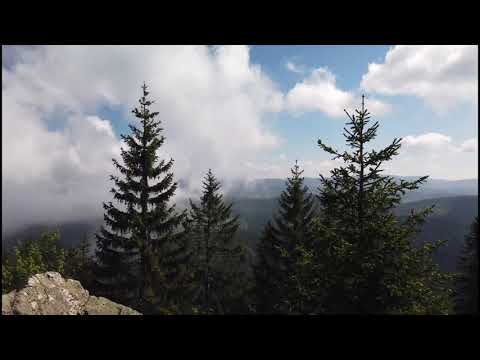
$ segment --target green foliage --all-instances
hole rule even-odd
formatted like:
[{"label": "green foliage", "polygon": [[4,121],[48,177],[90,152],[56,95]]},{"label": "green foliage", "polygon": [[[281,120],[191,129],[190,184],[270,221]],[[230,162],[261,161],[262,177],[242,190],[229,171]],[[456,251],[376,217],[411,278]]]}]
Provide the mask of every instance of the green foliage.
[{"label": "green foliage", "polygon": [[[90,246],[86,236],[77,247],[66,250],[59,246],[59,232],[44,232],[39,239],[26,241],[15,247],[14,253],[2,258],[2,293],[8,292],[23,285],[32,274],[55,270],[65,276],[77,279],[88,289],[95,289],[94,293],[135,308],[146,314],[218,314],[251,312],[286,314],[450,314],[453,275],[441,272],[432,257],[445,242],[414,243],[415,238],[434,206],[400,216],[395,213],[405,192],[417,189],[428,177],[422,177],[415,181],[397,181],[392,177],[382,175],[382,165],[397,155],[401,145],[401,139],[396,139],[384,149],[367,151],[366,144],[375,138],[379,124],[368,127],[370,115],[364,107],[354,115],[347,114],[350,120],[343,132],[351,152],[340,152],[318,140],[321,149],[343,161],[344,165],[333,169],[329,178],[320,175],[321,187],[316,199],[310,194],[298,165],[293,167],[280,198],[278,213],[266,224],[258,247],[253,279],[249,274],[248,249],[238,237],[239,217],[232,215],[232,204],[227,205],[220,191],[220,185],[210,169],[203,183],[203,193],[198,204],[190,200],[190,212],[179,213],[169,202],[178,187],[172,174],[173,159],[159,161],[157,153],[164,142],[156,112],[150,112],[151,101],[145,84],[139,108],[132,111],[141,123],[140,127],[129,125],[133,135],[121,135],[129,150],[121,149],[122,163],[112,161],[122,176],[111,176],[114,186],[111,191],[117,204],[103,203],[105,224],[96,235],[97,243],[94,260],[90,255]],[[460,275],[456,277],[455,312],[460,313],[478,313],[478,217],[465,244],[465,248],[459,263]]]},{"label": "green foliage", "polygon": [[317,239],[314,254],[316,266],[312,267],[313,281],[322,292],[313,293],[318,304],[317,313],[377,313],[448,314],[452,275],[441,273],[431,258],[432,253],[443,243],[416,245],[412,240],[432,208],[417,212],[412,211],[401,223],[393,213],[405,192],[416,189],[427,177],[411,182],[405,181],[395,182],[392,177],[381,175],[381,166],[399,152],[401,139],[396,139],[387,147],[379,151],[366,151],[365,145],[375,138],[379,123],[367,128],[370,116],[362,103],[362,110],[353,115],[347,114],[350,120],[349,129],[344,128],[346,141],[352,152],[340,152],[318,141],[318,146],[346,164],[332,170],[330,179],[321,176],[322,188],[318,197],[322,213],[316,224]]},{"label": "green foliage", "polygon": [[194,257],[192,262],[193,274],[193,301],[196,312],[206,314],[217,314],[237,312],[247,312],[248,306],[245,301],[245,294],[248,280],[244,265],[246,258],[245,249],[236,241],[235,236],[239,226],[238,217],[231,214],[232,204],[226,205],[219,191],[221,186],[211,171],[209,170],[203,183],[203,192],[198,205],[190,200],[191,209],[185,224],[191,241]]},{"label": "green foliage", "polygon": [[60,234],[58,229],[52,232],[46,232],[41,235],[38,244],[40,255],[45,267],[46,271],[55,271],[64,274],[64,270],[66,257],[65,251],[59,243],[60,239]]},{"label": "green foliage", "polygon": [[293,176],[287,179],[287,189],[282,192],[279,202],[280,207],[278,216],[275,217],[273,222],[267,224],[257,250],[258,259],[255,268],[257,304],[257,311],[264,313],[308,313],[311,299],[304,295],[307,290],[305,286],[309,277],[307,264],[312,262],[308,258],[313,245],[314,235],[313,221],[315,216],[314,198],[303,184],[304,179],[297,163],[291,171]]},{"label": "green foliage", "polygon": [[175,299],[182,299],[181,293],[183,280],[180,278],[186,274],[184,265],[188,260],[186,237],[178,229],[184,219],[184,214],[178,214],[173,206],[168,205],[169,200],[174,194],[177,188],[177,183],[173,182],[173,175],[170,171],[173,165],[173,159],[167,162],[163,160],[158,161],[157,151],[162,145],[165,139],[161,132],[160,121],[155,119],[158,113],[148,110],[154,101],[148,99],[147,85],[142,85],[143,95],[139,101],[141,109],[135,108],[131,112],[141,121],[141,127],[129,125],[133,135],[121,135],[129,150],[121,150],[123,165],[113,159],[114,164],[123,177],[110,176],[116,186],[111,189],[115,200],[120,204],[119,208],[110,202],[103,204],[105,211],[104,219],[107,227],[102,227],[97,236],[97,257],[96,276],[99,289],[103,289],[106,295],[120,302],[135,307],[144,313],[152,311],[158,307],[166,309],[177,306]]},{"label": "green foliage", "polygon": [[463,250],[458,262],[459,273],[455,280],[455,312],[459,314],[478,314],[478,272],[479,268],[478,257],[478,244],[479,240],[478,233],[478,216],[472,224],[470,234],[466,237]]},{"label": "green foliage", "polygon": [[14,270],[10,263],[8,259],[2,257],[2,294],[3,294],[7,293],[13,290],[14,274]]},{"label": "green foliage", "polygon": [[24,286],[29,277],[35,274],[51,271],[58,272],[66,277],[79,280],[84,287],[90,290],[94,281],[93,274],[93,260],[89,253],[89,244],[85,236],[77,248],[65,249],[60,244],[60,235],[58,230],[54,231],[44,231],[38,239],[28,240],[19,244],[13,249],[13,253],[7,253],[5,257],[2,257],[2,292],[4,293]]},{"label": "green foliage", "polygon": [[93,257],[90,254],[90,245],[86,235],[80,242],[78,246],[70,249],[66,250],[65,275],[70,278],[80,281],[83,287],[90,291],[94,290],[95,280],[93,271],[95,266]]},{"label": "green foliage", "polygon": [[53,232],[45,231],[41,234],[40,239],[32,240],[28,240],[16,246],[12,255],[11,260],[8,259],[2,260],[2,291],[8,291],[23,286],[32,275],[48,271],[55,271],[64,274],[65,260],[66,262],[65,251],[58,242],[60,238],[58,230]]},{"label": "green foliage", "polygon": [[28,242],[23,250],[23,251],[17,247],[15,250],[16,264],[16,284],[25,284],[29,277],[35,274],[45,272],[46,268],[43,262],[42,255],[39,248],[38,244],[32,242]]}]

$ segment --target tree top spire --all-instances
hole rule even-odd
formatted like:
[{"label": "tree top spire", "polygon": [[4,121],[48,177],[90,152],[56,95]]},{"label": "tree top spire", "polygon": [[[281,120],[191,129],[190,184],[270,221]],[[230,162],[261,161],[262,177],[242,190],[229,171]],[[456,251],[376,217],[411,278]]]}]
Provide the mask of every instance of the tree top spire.
[{"label": "tree top spire", "polygon": [[148,86],[147,86],[145,81],[144,81],[142,86],[141,87],[143,91],[143,96],[145,97],[149,94],[147,90],[148,88]]}]

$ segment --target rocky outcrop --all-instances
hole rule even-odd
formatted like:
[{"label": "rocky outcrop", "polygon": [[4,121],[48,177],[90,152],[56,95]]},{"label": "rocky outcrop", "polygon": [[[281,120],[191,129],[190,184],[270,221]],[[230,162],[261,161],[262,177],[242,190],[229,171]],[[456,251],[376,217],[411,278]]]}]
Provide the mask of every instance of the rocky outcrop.
[{"label": "rocky outcrop", "polygon": [[128,307],[113,302],[105,298],[101,297],[90,296],[88,291],[84,289],[78,281],[71,279],[64,279],[59,273],[53,272],[40,273],[29,278],[26,287],[17,291],[13,291],[6,295],[2,295],[2,315],[140,315],[142,314]]}]

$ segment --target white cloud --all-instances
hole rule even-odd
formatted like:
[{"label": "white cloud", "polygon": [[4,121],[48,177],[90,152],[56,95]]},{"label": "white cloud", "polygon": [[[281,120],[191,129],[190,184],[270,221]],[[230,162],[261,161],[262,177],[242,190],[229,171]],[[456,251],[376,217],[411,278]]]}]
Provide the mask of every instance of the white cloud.
[{"label": "white cloud", "polygon": [[409,135],[403,138],[402,144],[405,146],[420,146],[435,147],[444,146],[450,144],[452,140],[451,137],[438,133],[428,133],[417,136]]},{"label": "white cloud", "polygon": [[[417,176],[428,175],[433,178],[456,180],[478,177],[478,163],[477,138],[472,138],[461,142],[445,134],[432,132],[423,134],[408,135],[403,137],[399,154],[383,164],[384,174],[408,176]],[[298,158],[299,166],[304,170],[304,177],[316,177],[320,174],[330,177],[330,171],[334,168],[346,165],[341,159],[331,160],[325,152],[320,152],[318,158],[303,157],[298,155],[292,155],[287,158],[280,156],[272,161],[253,161],[244,165],[251,169],[256,178],[267,178],[271,177],[284,178],[290,175],[290,169]],[[381,149],[382,145],[372,147],[377,151]]]},{"label": "white cloud", "polygon": [[303,74],[305,71],[304,67],[300,65],[298,65],[291,61],[287,61],[285,65],[288,70],[295,73],[299,74]]},{"label": "white cloud", "polygon": [[453,180],[457,179],[474,178],[478,177],[478,152],[473,150],[477,145],[477,139],[470,139],[463,142],[454,141],[450,136],[439,133],[428,133],[419,135],[410,135],[403,137],[402,146],[399,151],[399,155],[393,158],[392,161],[385,163],[385,173],[407,176],[413,176],[428,175],[433,178],[440,178]]},{"label": "white cloud", "polygon": [[111,158],[119,156],[119,142],[108,129],[110,123],[97,117],[85,117],[77,114],[66,118],[64,132],[49,131],[45,123],[41,122],[41,113],[17,102],[8,91],[3,91],[2,97],[2,197],[3,231],[8,231],[23,224],[39,222],[58,222],[89,218],[94,215],[98,216],[101,208],[101,200],[105,200],[111,185],[108,181],[108,175],[112,173]]},{"label": "white cloud", "polygon": [[[287,109],[293,112],[318,111],[323,112],[332,117],[345,117],[344,109],[351,111],[359,106],[360,102],[359,97],[352,92],[342,90],[337,87],[335,75],[326,68],[321,67],[313,71],[310,75],[301,82],[297,83],[288,93],[286,97],[286,105]],[[366,107],[372,114],[377,116],[384,114],[390,110],[390,105],[376,99],[368,99],[366,102]]]},{"label": "white cloud", "polygon": [[140,95],[140,86],[144,80],[149,84],[152,97],[157,101],[152,108],[160,113],[166,141],[160,152],[161,156],[172,156],[175,160],[174,171],[176,179],[185,180],[192,190],[201,186],[201,179],[209,167],[224,180],[248,176],[250,169],[238,164],[254,159],[259,152],[276,146],[282,141],[270,131],[263,120],[266,113],[280,110],[283,102],[282,94],[258,66],[251,63],[248,46],[221,46],[210,49],[205,46],[37,46],[16,49],[16,62],[7,68],[2,65],[2,171],[4,228],[15,223],[55,220],[59,222],[102,214],[101,200],[111,200],[109,174],[114,173],[111,157],[119,158],[120,141],[113,132],[110,120],[101,118],[98,114],[99,107],[118,105],[129,123],[135,120],[130,112]]},{"label": "white cloud", "polygon": [[465,140],[460,146],[460,151],[465,152],[478,152],[478,139],[476,138],[470,138],[472,139]]},{"label": "white cloud", "polygon": [[86,119],[98,132],[103,133],[112,138],[114,138],[115,137],[111,123],[107,120],[103,120],[95,116],[88,116]]},{"label": "white cloud", "polygon": [[362,76],[361,87],[367,91],[388,95],[411,95],[424,99],[436,112],[443,112],[454,105],[462,103],[477,103],[478,93],[478,46],[466,45],[453,46],[441,45],[430,46],[424,45],[412,45],[406,46],[402,45],[393,47],[388,51],[383,64],[373,63],[368,64],[368,72]]},{"label": "white cloud", "polygon": [[433,133],[433,132],[416,136],[412,135],[408,135],[402,139],[402,146],[412,149],[426,150],[424,149],[434,150],[438,151],[443,148],[451,152],[476,152],[478,148],[478,138],[471,138],[466,140],[459,144],[457,144],[453,141],[451,137],[440,133]]},{"label": "white cloud", "polygon": [[[8,66],[2,64],[2,206],[4,229],[29,222],[62,221],[101,216],[101,201],[111,200],[109,175],[115,172],[110,159],[119,157],[121,143],[111,127],[114,120],[99,115],[99,107],[118,106],[129,123],[135,121],[130,111],[137,103],[142,81],[149,83],[152,97],[157,101],[152,108],[160,113],[166,141],[160,152],[161,157],[173,157],[175,178],[187,181],[186,193],[178,192],[178,196],[190,195],[201,186],[201,179],[209,167],[224,181],[226,190],[230,180],[257,177],[284,177],[289,174],[291,156],[281,156],[273,162],[263,163],[257,160],[262,152],[279,146],[283,140],[268,129],[265,114],[286,109],[293,112],[321,111],[333,117],[345,117],[343,109],[359,108],[360,98],[352,92],[338,89],[334,75],[324,68],[317,69],[308,77],[295,85],[285,97],[259,66],[251,63],[249,49],[245,46],[220,46],[213,48],[202,46],[36,46],[6,48],[14,50]],[[446,167],[466,169],[464,178],[476,176],[476,170],[471,165],[476,156],[472,138],[457,146],[449,140],[451,162],[428,162],[431,157],[441,158],[442,147],[437,147],[438,156],[428,145],[427,157],[418,157],[422,142],[418,136],[410,139],[407,156],[412,157],[412,163],[407,162],[398,169],[407,171],[424,170],[423,166],[437,166],[437,176],[444,177]],[[305,176],[318,176],[319,172],[327,174],[337,163],[327,160],[298,160],[305,169]],[[374,117],[389,110],[389,105],[368,96],[366,104]]]}]

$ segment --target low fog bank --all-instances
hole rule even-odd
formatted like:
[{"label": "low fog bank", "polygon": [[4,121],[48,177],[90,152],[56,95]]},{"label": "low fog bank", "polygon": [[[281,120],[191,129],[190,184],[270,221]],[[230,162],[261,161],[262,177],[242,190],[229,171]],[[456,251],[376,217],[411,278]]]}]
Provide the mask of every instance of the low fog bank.
[{"label": "low fog bank", "polygon": [[[111,185],[102,189],[94,186],[75,190],[52,191],[51,193],[37,192],[34,187],[28,191],[8,191],[13,185],[4,183],[2,201],[2,241],[15,233],[24,231],[30,227],[48,226],[52,227],[62,224],[73,224],[77,223],[94,224],[97,228],[103,223],[103,201],[112,201],[111,195],[108,191]],[[221,189],[227,199],[247,199],[277,198],[284,189],[286,179],[275,178],[265,179],[233,179],[219,178],[222,185]],[[429,179],[420,189],[406,194],[403,203],[433,198],[468,195],[478,195],[478,179],[473,179],[453,181],[437,179]],[[180,211],[188,207],[189,200],[198,201],[201,195],[201,179],[194,180],[179,180],[177,192],[172,200]],[[318,193],[320,182],[318,178],[305,177],[305,185],[314,193]],[[412,180],[416,177],[401,177],[407,180]]]}]

